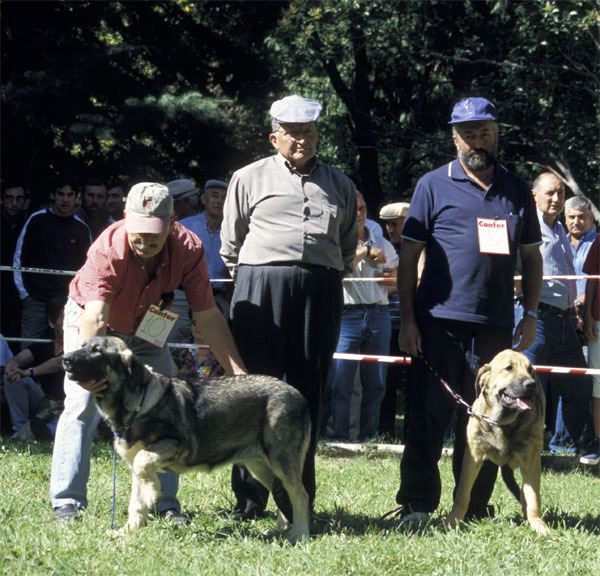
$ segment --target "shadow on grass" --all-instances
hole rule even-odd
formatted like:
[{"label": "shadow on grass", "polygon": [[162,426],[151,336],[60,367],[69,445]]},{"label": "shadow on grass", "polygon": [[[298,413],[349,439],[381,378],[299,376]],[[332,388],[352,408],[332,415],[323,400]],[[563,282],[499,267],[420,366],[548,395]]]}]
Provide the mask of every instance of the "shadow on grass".
[{"label": "shadow on grass", "polygon": [[556,507],[552,507],[545,510],[543,515],[544,521],[552,528],[575,529],[594,535],[600,535],[600,514],[593,515],[592,513],[588,513],[582,516],[571,515]]}]

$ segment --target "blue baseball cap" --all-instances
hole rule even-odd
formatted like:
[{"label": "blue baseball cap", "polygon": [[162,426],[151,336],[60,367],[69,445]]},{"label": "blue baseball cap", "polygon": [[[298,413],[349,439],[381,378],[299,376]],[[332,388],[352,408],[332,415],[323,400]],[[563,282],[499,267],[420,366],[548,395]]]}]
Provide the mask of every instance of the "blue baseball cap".
[{"label": "blue baseball cap", "polygon": [[449,124],[453,124],[465,122],[487,120],[495,121],[497,118],[497,114],[495,106],[485,98],[473,97],[462,100],[454,106]]}]

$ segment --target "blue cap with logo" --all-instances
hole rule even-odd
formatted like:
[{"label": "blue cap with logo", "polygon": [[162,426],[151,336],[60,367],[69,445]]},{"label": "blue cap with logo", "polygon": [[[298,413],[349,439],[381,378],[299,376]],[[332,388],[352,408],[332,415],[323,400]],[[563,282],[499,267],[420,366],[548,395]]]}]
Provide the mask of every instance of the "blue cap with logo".
[{"label": "blue cap with logo", "polygon": [[304,123],[315,122],[318,118],[323,107],[315,100],[303,98],[297,95],[290,95],[274,102],[270,109],[270,113],[273,119],[280,123]]},{"label": "blue cap with logo", "polygon": [[497,115],[496,108],[491,102],[484,98],[476,97],[470,97],[459,102],[454,106],[449,124],[453,124],[465,122],[487,120],[497,120]]}]

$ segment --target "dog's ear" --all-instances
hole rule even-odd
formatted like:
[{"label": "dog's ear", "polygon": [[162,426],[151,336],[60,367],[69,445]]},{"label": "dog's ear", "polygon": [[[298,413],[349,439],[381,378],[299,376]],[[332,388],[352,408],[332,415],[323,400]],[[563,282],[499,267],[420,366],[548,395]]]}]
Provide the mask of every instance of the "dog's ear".
[{"label": "dog's ear", "polygon": [[476,396],[479,396],[482,390],[486,386],[491,370],[491,364],[486,364],[479,369],[475,383]]},{"label": "dog's ear", "polygon": [[126,366],[128,374],[127,381],[128,386],[134,391],[142,381],[145,374],[145,367],[135,356],[131,350],[127,349],[122,352],[121,355],[123,361]]},{"label": "dog's ear", "polygon": [[536,384],[540,385],[541,387],[541,382],[537,373],[532,363],[528,361],[528,372],[531,376],[536,382]]}]

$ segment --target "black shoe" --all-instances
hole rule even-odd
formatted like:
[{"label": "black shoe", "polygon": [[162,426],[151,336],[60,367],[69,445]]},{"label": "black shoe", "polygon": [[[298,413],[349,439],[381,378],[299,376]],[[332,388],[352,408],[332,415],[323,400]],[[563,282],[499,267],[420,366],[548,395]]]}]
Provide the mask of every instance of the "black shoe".
[{"label": "black shoe", "polygon": [[167,520],[172,523],[177,527],[181,527],[185,526],[189,524],[189,519],[180,512],[173,508],[165,510],[159,513],[159,517]]},{"label": "black shoe", "polygon": [[76,505],[72,504],[66,504],[56,508],[54,508],[54,517],[56,521],[72,520],[78,518],[79,511]]},{"label": "black shoe", "polygon": [[233,512],[231,517],[235,522],[244,521],[248,521],[258,517],[264,517],[265,511],[253,503],[248,503],[243,511],[236,507]]},{"label": "black shoe", "polygon": [[53,441],[53,435],[51,431],[45,422],[41,419],[35,416],[29,420],[30,428],[34,436],[37,440],[46,441]]}]

